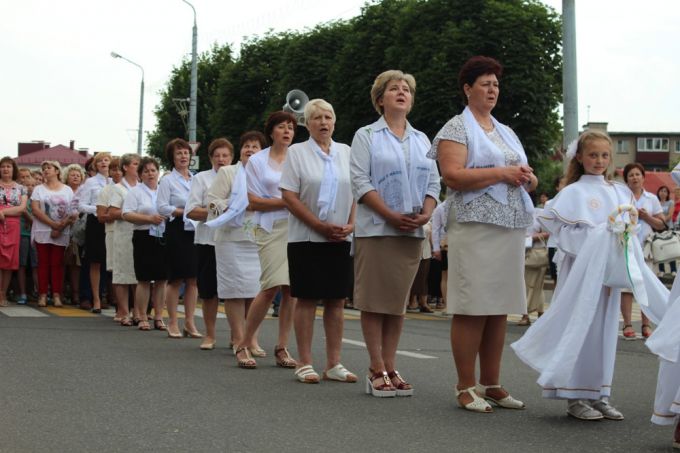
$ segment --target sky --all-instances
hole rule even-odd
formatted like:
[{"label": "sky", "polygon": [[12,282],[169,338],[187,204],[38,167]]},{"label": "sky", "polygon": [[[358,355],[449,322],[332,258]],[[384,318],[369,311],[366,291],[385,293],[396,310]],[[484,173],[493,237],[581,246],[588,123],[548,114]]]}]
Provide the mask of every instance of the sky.
[{"label": "sky", "polygon": [[[193,14],[191,8],[181,0],[1,0],[0,15],[3,19],[0,35],[2,106],[0,110],[0,155],[17,156],[17,143],[40,140],[67,145],[74,139],[76,147],[119,154],[136,151],[141,72],[137,67],[109,55],[113,51],[143,66],[145,73],[144,132],[152,131],[155,125],[153,110],[174,66],[190,55]],[[589,121],[609,122],[609,131],[680,131],[680,91],[673,87],[680,70],[680,2],[676,0],[576,0],[579,125]],[[192,0],[197,12],[199,54],[215,44],[230,43],[236,50],[246,36],[260,36],[269,31],[299,30],[333,20],[350,18],[359,14],[366,0]],[[562,0],[543,0],[560,13]]]}]

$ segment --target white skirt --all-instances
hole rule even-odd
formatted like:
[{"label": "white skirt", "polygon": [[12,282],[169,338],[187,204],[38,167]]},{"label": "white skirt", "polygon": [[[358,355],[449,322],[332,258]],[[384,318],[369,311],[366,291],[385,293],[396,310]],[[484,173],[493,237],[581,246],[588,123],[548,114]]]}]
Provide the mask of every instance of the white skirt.
[{"label": "white skirt", "polygon": [[133,248],[132,240],[133,234],[133,225],[124,221],[122,224],[117,224],[113,233],[113,249],[112,253],[107,253],[107,261],[109,256],[113,256],[113,266],[112,283],[129,285],[136,284],[137,281],[134,269]]},{"label": "white skirt", "polygon": [[260,289],[260,263],[258,255],[258,247],[255,243],[248,241],[228,241],[215,243],[215,247],[217,274],[218,298],[223,299],[255,298]]},{"label": "white skirt", "polygon": [[114,262],[113,254],[114,254],[114,231],[105,232],[106,264],[106,270],[110,272],[113,270]]}]

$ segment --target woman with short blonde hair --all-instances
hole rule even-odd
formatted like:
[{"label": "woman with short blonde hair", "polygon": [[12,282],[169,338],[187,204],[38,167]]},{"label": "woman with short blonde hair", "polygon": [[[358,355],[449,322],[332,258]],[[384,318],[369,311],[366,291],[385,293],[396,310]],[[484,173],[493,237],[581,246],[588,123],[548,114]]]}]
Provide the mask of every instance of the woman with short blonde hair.
[{"label": "woman with short blonde hair", "polygon": [[423,228],[430,218],[440,191],[439,175],[434,161],[426,157],[430,142],[425,134],[413,128],[406,118],[413,105],[415,81],[411,75],[392,69],[377,76],[371,90],[371,99],[380,118],[371,125],[360,128],[355,134],[350,153],[350,165],[352,188],[356,204],[354,275],[355,279],[354,306],[361,311],[361,324],[370,359],[369,373],[366,379],[366,392],[377,397],[409,396],[413,394],[413,388],[396,370],[396,352],[402,328],[410,287],[419,268],[425,234]]}]

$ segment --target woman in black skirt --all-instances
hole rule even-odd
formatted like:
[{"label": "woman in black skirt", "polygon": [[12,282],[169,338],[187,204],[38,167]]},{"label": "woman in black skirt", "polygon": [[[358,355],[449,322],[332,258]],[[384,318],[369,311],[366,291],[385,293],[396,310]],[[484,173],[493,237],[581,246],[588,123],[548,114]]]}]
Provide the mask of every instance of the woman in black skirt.
[{"label": "woman in black skirt", "polygon": [[[190,145],[184,139],[176,138],[167,143],[165,150],[166,158],[173,170],[161,179],[158,189],[157,206],[159,214],[167,217],[165,235],[169,268],[166,304],[169,316],[168,333],[169,338],[180,339],[182,335],[194,338],[203,338],[197,330],[194,323],[194,315],[197,297],[197,273],[198,261],[196,251],[194,247],[194,224],[189,220],[184,221],[184,208],[189,197],[192,178],[189,168],[192,153]],[[183,301],[185,313],[185,322],[182,333],[179,328],[178,313],[179,292],[182,282],[185,282],[184,296]]]},{"label": "woman in black skirt", "polygon": [[164,298],[168,269],[163,234],[165,218],[157,212],[156,204],[159,169],[158,162],[150,157],[143,157],[138,167],[138,173],[142,182],[131,188],[126,194],[122,209],[122,215],[123,219],[133,224],[133,256],[135,275],[138,281],[135,293],[135,306],[134,313],[141,317],[138,325],[140,330],[149,331],[150,327],[147,317],[147,308],[151,283],[154,282],[154,328],[158,330],[166,330],[162,318]]},{"label": "woman in black skirt", "polygon": [[340,362],[340,357],[344,318],[343,314],[344,300],[349,296],[351,268],[350,247],[350,235],[353,230],[354,206],[350,183],[349,162],[349,146],[334,142],[332,136],[334,130],[335,116],[332,105],[321,99],[314,99],[306,105],[304,113],[306,126],[311,134],[308,141],[291,146],[284,164],[280,183],[283,199],[290,212],[288,235],[288,255],[291,295],[299,300],[293,317],[299,356],[295,373],[296,378],[302,383],[317,383],[321,378],[312,366],[311,344],[317,303],[320,299],[324,304],[324,321],[327,360],[323,378],[344,382],[357,382],[357,376],[346,369]]},{"label": "woman in black skirt", "polygon": [[106,263],[105,230],[104,223],[98,220],[96,214],[97,198],[102,189],[112,182],[108,176],[111,157],[109,153],[101,152],[94,156],[92,165],[97,173],[89,178],[85,182],[78,190],[76,197],[78,201],[78,211],[87,215],[85,235],[85,259],[89,264],[89,270],[93,305],[92,312],[101,314],[101,300],[99,291],[100,285],[101,265]]}]

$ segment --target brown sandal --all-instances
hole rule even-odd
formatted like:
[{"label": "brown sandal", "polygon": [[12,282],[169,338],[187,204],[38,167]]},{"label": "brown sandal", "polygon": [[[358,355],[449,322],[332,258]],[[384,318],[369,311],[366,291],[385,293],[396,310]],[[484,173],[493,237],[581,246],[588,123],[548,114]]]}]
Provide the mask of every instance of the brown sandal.
[{"label": "brown sandal", "polygon": [[[257,366],[257,364],[250,354],[249,349],[245,347],[241,347],[237,349],[236,348],[235,353],[237,360],[238,367],[245,369],[255,369]],[[238,354],[244,352],[245,354],[245,359],[239,359]]]},{"label": "brown sandal", "polygon": [[274,351],[277,366],[285,368],[295,368],[297,364],[296,360],[292,358],[286,347],[280,348],[276,347]]},{"label": "brown sandal", "polygon": [[398,371],[394,370],[395,371],[388,372],[388,376],[392,384],[396,390],[396,396],[412,396],[414,392],[413,386],[404,380],[401,376]]}]

